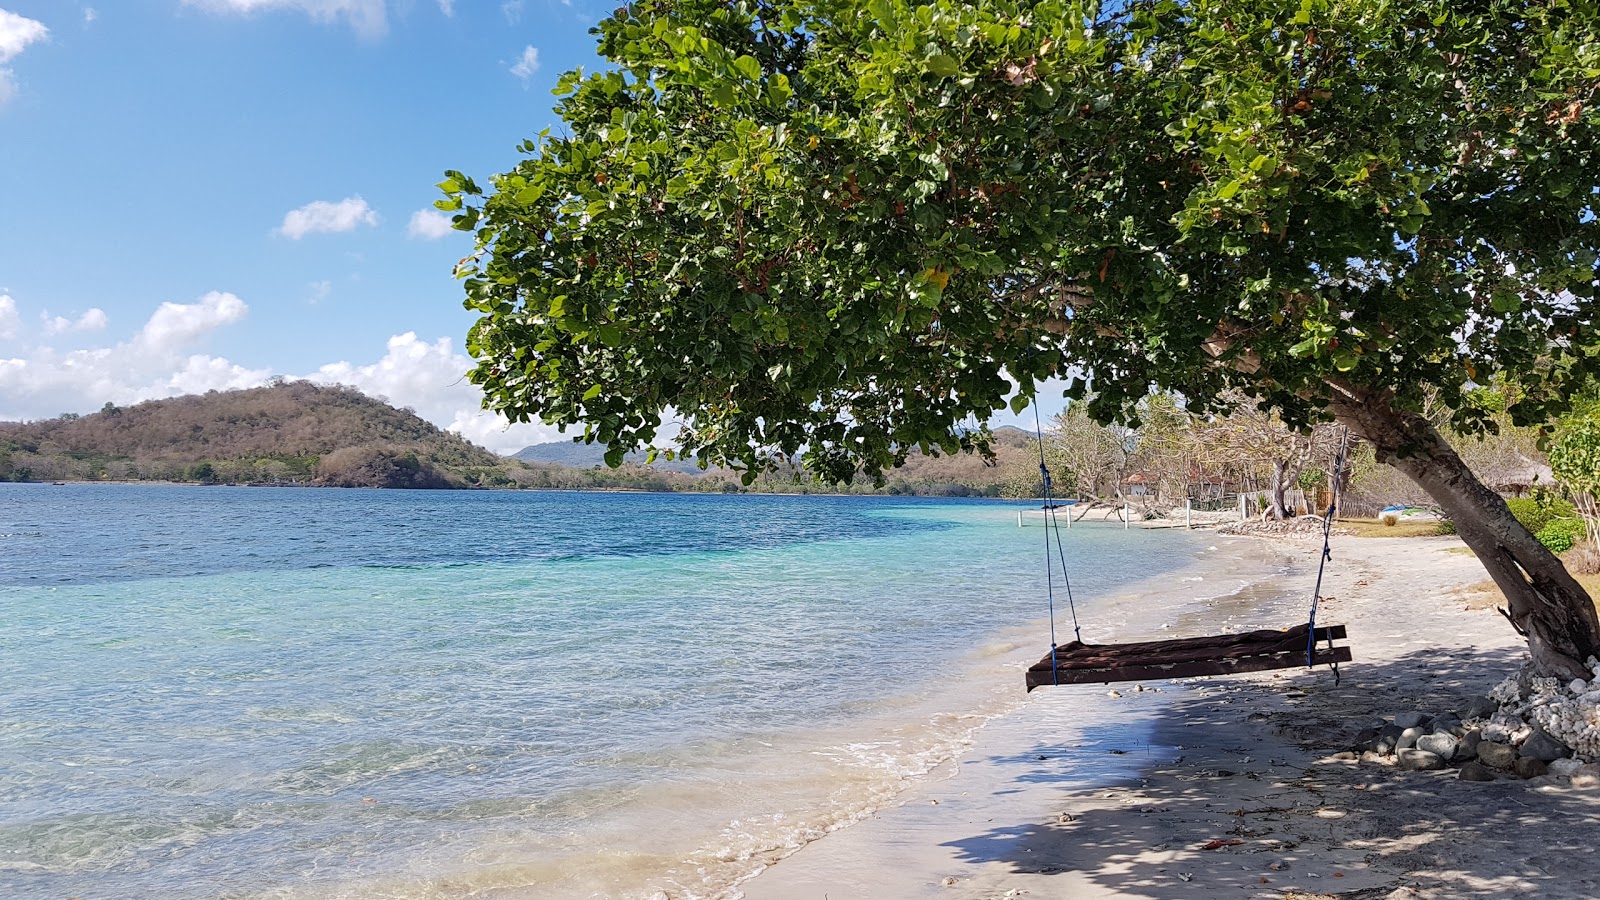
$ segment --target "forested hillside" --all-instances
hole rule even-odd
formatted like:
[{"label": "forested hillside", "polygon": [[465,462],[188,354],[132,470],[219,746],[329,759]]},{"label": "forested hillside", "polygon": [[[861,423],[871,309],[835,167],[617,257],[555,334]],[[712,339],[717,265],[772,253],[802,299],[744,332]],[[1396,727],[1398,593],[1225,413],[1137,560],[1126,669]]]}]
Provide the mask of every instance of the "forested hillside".
[{"label": "forested hillside", "polygon": [[150,401],[123,408],[108,403],[99,413],[27,423],[0,423],[0,480],[165,480],[210,482],[430,488],[506,483],[501,458],[417,417],[350,388],[299,381],[258,388]]}]

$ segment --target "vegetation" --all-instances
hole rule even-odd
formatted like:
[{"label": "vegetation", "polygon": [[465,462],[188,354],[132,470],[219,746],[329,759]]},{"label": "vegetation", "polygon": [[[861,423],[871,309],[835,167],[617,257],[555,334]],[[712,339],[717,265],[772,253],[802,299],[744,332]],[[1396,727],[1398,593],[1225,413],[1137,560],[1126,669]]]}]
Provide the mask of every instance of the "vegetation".
[{"label": "vegetation", "polygon": [[0,480],[156,480],[243,484],[310,484],[381,487],[455,487],[511,483],[503,460],[453,434],[442,431],[413,414],[368,397],[351,388],[292,382],[262,388],[185,396],[119,408],[109,403],[98,413],[30,423],[0,423]]},{"label": "vegetation", "polygon": [[1137,404],[1153,387],[1177,391],[1195,411],[1229,410],[1240,395],[1297,429],[1331,417],[1347,425],[1441,505],[1504,591],[1541,671],[1577,675],[1600,646],[1600,622],[1581,586],[1470,471],[1423,408],[1436,395],[1458,431],[1487,427],[1462,386],[1500,381],[1518,387],[1517,422],[1545,422],[1596,367],[1597,296],[1600,14],[1594,2],[1306,0],[1294,8],[1258,0],[1065,4],[1049,0],[850,0],[822,5],[784,0],[643,0],[597,27],[604,70],[560,79],[562,134],[525,143],[529,156],[484,189],[458,172],[442,183],[459,228],[477,231],[478,253],[463,265],[468,306],[482,316],[468,338],[488,404],[514,418],[584,424],[614,457],[654,440],[669,409],[682,421],[672,443],[687,453],[754,472],[801,457],[823,478],[878,477],[912,451],[984,449],[982,423],[1020,382],[1023,403],[1044,376],[1066,377],[1095,420],[1137,423]]}]

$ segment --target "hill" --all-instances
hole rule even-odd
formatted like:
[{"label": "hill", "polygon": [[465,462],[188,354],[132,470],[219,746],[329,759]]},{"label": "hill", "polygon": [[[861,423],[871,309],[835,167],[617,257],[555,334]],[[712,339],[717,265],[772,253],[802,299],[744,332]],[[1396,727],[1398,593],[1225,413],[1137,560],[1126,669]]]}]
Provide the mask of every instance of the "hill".
[{"label": "hill", "polygon": [[[564,440],[530,445],[513,454],[512,458],[526,463],[555,465],[576,468],[604,467],[605,444],[587,444]],[[625,457],[625,464],[647,465],[654,470],[700,476],[704,473],[693,460],[668,460],[661,458],[653,463],[645,464],[646,454],[634,451]]]},{"label": "hill", "polygon": [[343,386],[326,386],[300,381],[252,389],[208,393],[146,402],[123,408],[108,404],[98,413],[27,423],[0,423],[0,480],[152,480],[345,486],[436,488],[506,482],[501,458],[400,409]]}]

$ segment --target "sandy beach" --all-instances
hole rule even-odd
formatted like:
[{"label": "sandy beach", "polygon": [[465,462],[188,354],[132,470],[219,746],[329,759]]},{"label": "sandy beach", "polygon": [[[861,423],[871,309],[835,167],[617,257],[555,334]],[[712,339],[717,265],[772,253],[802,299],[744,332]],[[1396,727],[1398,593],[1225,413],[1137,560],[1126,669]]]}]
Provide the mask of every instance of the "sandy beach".
[{"label": "sandy beach", "polygon": [[[1223,679],[1040,689],[1016,710],[989,722],[962,757],[873,817],[813,842],[741,886],[747,900],[845,900],[849,898],[1314,898],[1600,897],[1600,866],[1590,848],[1600,822],[1600,792],[1557,777],[1475,783],[1458,780],[1456,771],[1410,772],[1382,762],[1348,758],[1358,730],[1397,712],[1457,710],[1519,668],[1523,644],[1494,610],[1467,602],[1461,588],[1484,579],[1482,568],[1453,538],[1344,538],[1337,541],[1318,624],[1345,623],[1355,655],[1337,685],[1331,673],[1299,669]],[[1286,625],[1304,619],[1308,597],[1283,596],[1251,614]],[[1313,572],[1320,543],[1287,537],[1273,543]],[[1201,633],[1224,616],[1218,610],[1171,623],[1172,634]]]}]

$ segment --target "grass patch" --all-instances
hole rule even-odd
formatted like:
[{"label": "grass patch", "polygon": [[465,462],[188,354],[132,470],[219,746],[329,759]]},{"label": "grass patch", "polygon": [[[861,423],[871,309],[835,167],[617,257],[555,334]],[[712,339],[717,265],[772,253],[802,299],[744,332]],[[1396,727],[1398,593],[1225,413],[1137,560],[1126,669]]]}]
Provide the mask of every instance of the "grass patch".
[{"label": "grass patch", "polygon": [[1459,547],[1454,547],[1446,548],[1445,552],[1452,554],[1476,557],[1475,551],[1468,547],[1463,546]]},{"label": "grass patch", "polygon": [[[1504,595],[1492,580],[1486,579],[1461,589],[1458,596],[1466,603],[1468,610],[1487,609],[1494,606],[1504,606],[1506,602]],[[1600,573],[1573,576],[1595,602],[1600,611]]]},{"label": "grass patch", "polygon": [[1349,531],[1358,537],[1408,537],[1437,536],[1439,532],[1439,523],[1433,520],[1419,521],[1403,521],[1389,527],[1374,519],[1338,519],[1339,527]]}]

